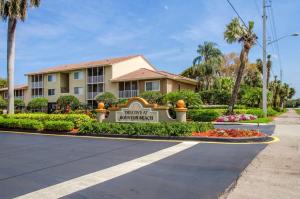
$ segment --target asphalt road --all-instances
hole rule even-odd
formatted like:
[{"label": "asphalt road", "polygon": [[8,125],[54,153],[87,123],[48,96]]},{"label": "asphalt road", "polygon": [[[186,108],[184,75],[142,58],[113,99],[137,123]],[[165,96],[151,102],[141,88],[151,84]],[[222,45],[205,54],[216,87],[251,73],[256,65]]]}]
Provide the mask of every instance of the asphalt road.
[{"label": "asphalt road", "polygon": [[[84,138],[22,134],[16,134],[0,132],[0,199],[12,198],[29,193],[82,176],[121,164],[153,153],[180,144],[176,142],[157,142],[130,140],[119,140]],[[249,144],[245,145],[235,144],[217,144],[199,143],[185,150],[120,176],[67,195],[62,198],[126,198],[130,199],[139,198],[145,199],[160,198],[182,198],[186,199],[193,198],[208,199],[216,198],[220,194],[237,179],[239,175],[251,161],[266,145],[262,144]],[[263,126],[261,130],[269,134],[273,134],[274,126]],[[238,126],[226,126],[226,128],[233,128]]]}]

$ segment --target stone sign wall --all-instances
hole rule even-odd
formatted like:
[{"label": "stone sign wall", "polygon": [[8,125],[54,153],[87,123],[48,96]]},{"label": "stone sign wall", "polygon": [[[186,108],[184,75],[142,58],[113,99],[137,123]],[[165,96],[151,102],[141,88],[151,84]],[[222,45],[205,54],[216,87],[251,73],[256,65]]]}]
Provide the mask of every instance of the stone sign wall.
[{"label": "stone sign wall", "polygon": [[161,107],[154,104],[149,104],[145,99],[137,97],[129,99],[127,103],[123,105],[119,105],[118,107],[113,107],[108,109],[109,114],[107,118],[104,117],[107,111],[104,107],[104,105],[99,103],[99,108],[95,111],[97,111],[97,120],[100,122],[104,121],[115,122],[133,122],[137,123],[139,122],[143,123],[167,122],[173,122],[177,121],[184,122],[186,121],[186,113],[187,109],[183,107],[175,109],[177,118],[176,120],[170,117],[168,110],[168,107]]}]

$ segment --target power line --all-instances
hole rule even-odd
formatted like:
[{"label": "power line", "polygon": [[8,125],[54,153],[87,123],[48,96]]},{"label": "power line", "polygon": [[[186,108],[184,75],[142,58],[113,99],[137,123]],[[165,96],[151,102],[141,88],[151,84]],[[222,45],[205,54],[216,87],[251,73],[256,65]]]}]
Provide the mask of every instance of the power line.
[{"label": "power line", "polygon": [[248,28],[245,22],[239,14],[233,5],[229,0],[227,0],[228,3],[232,8],[237,15],[238,17],[242,22],[246,28]]}]

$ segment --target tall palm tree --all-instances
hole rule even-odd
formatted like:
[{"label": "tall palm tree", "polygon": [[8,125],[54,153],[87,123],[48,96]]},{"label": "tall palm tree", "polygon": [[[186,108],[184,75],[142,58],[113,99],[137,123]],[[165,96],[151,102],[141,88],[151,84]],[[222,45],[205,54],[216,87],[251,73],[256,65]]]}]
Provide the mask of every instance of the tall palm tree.
[{"label": "tall palm tree", "polygon": [[256,34],[253,31],[254,26],[254,22],[250,20],[248,27],[242,26],[237,18],[235,18],[227,25],[226,30],[224,33],[224,37],[227,42],[231,44],[232,43],[237,42],[242,43],[242,49],[240,53],[240,64],[237,75],[234,87],[229,105],[228,109],[228,113],[231,114],[233,113],[234,106],[236,102],[244,70],[248,61],[248,55],[253,45],[255,45],[257,38]]},{"label": "tall palm tree", "polygon": [[40,4],[40,0],[0,0],[2,9],[1,14],[2,19],[7,20],[8,20],[7,41],[7,66],[8,88],[8,110],[9,114],[13,114],[14,112],[14,75],[15,55],[15,41],[16,29],[18,20],[25,21],[27,14],[27,10],[29,6],[32,7],[38,7]]},{"label": "tall palm tree", "polygon": [[193,65],[200,64],[201,62],[205,62],[206,63],[210,60],[212,61],[213,59],[218,62],[222,61],[221,60],[222,52],[217,48],[217,44],[213,42],[207,42],[207,41],[202,44],[204,45],[198,45],[197,53],[199,54],[193,61]]},{"label": "tall palm tree", "polygon": [[[269,88],[270,76],[272,66],[271,55],[268,55],[267,58],[268,59],[266,64],[267,70],[267,88]],[[261,59],[257,59],[256,62],[257,67],[261,74],[263,74],[263,64]]]}]

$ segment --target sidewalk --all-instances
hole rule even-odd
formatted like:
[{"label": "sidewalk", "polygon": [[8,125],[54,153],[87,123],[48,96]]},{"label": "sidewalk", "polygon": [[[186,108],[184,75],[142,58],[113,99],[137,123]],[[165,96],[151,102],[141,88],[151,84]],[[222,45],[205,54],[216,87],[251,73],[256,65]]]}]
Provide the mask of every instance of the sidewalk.
[{"label": "sidewalk", "polygon": [[279,142],[268,145],[251,163],[245,170],[231,190],[221,196],[222,199],[296,199],[300,198],[300,142],[300,117],[293,110],[289,110],[288,112],[277,118],[274,122],[276,126],[274,135],[280,138]]}]

